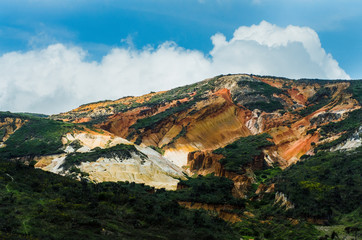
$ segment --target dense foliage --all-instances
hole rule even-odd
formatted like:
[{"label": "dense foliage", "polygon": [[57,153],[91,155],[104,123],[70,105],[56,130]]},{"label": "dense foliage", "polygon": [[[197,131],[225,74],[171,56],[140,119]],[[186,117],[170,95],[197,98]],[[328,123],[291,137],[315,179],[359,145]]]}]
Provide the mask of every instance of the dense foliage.
[{"label": "dense foliage", "polygon": [[251,110],[258,109],[267,112],[272,112],[279,109],[283,109],[283,106],[278,98],[276,98],[272,95],[277,94],[282,94],[283,90],[270,86],[270,85],[260,81],[240,81],[239,80],[238,85],[242,86],[246,86],[251,89],[252,89],[252,92],[248,93],[244,93],[245,97],[259,95],[264,97],[259,100],[249,102],[244,105],[247,108]]},{"label": "dense foliage", "polygon": [[[309,217],[327,219],[333,221],[342,215],[350,213],[354,211],[360,207],[360,201],[362,198],[362,179],[361,175],[362,169],[362,146],[354,151],[344,152],[334,152],[320,151],[314,156],[310,156],[292,166],[281,174],[277,182],[277,190],[287,194],[288,198],[295,204],[295,208],[292,212],[293,216]],[[361,218],[355,220],[361,222]]]},{"label": "dense foliage", "polygon": [[247,210],[253,213],[254,216],[248,217],[244,217],[242,221],[235,224],[235,228],[244,239],[259,239],[278,240],[282,239],[295,240],[305,240],[318,239],[319,232],[311,225],[302,220],[291,219],[286,217],[284,212],[285,210],[277,205],[273,204],[273,194],[269,194],[268,196],[265,196],[263,201],[259,201],[249,202]]},{"label": "dense foliage", "polygon": [[269,146],[273,146],[273,143],[267,139],[272,137],[265,133],[264,134],[254,135],[242,138],[222,148],[212,151],[217,154],[221,154],[225,157],[219,161],[224,166],[226,170],[238,173],[243,173],[243,167],[248,164],[251,164],[254,158],[258,156],[262,153],[262,149]]},{"label": "dense foliage", "polygon": [[71,179],[18,164],[5,161],[0,161],[0,234],[3,239],[113,239],[239,239],[231,227],[225,222],[202,211],[196,210],[187,210],[179,206],[176,200],[172,200],[166,191],[153,189],[143,185],[131,183],[106,183],[94,184],[76,181]]},{"label": "dense foliage", "polygon": [[240,206],[244,206],[244,201],[240,199],[235,199],[232,195],[232,190],[234,185],[232,180],[222,177],[216,177],[212,174],[208,174],[210,175],[204,176],[199,175],[195,178],[189,178],[186,180],[181,180],[179,184],[184,187],[175,193],[178,200],[184,201],[205,203],[214,204],[231,204]]},{"label": "dense foliage", "polygon": [[351,93],[354,99],[355,98],[361,105],[362,103],[362,80],[352,80],[354,81],[350,81],[350,87],[346,90]]},{"label": "dense foliage", "polygon": [[[243,239],[268,239],[272,240],[287,239],[309,239],[317,239],[318,231],[311,225],[303,221],[294,221],[288,218],[285,214],[285,209],[274,203],[274,193],[266,194],[261,200],[254,200],[236,199],[232,196],[233,182],[227,178],[221,177],[217,177],[212,174],[205,176],[199,176],[181,181],[182,189],[170,194],[173,198],[182,201],[201,203],[214,204],[220,206],[224,205],[233,206],[233,210],[222,210],[231,214],[236,214],[243,220],[233,225],[234,230],[238,232]],[[281,171],[279,168],[260,171],[257,173],[261,179],[270,179]]]},{"label": "dense foliage", "polygon": [[70,132],[79,127],[74,124],[56,121],[44,118],[35,117],[31,117],[22,127],[13,134],[10,137],[6,142],[6,147],[0,149],[0,156],[4,158],[9,158],[25,156],[29,156],[44,155],[57,153],[64,152],[60,149],[63,147],[61,140],[61,138],[65,133]]},{"label": "dense foliage", "polygon": [[74,166],[80,165],[81,162],[93,162],[102,157],[107,158],[117,158],[121,160],[124,159],[128,159],[132,157],[132,153],[139,155],[142,159],[146,157],[143,153],[137,150],[134,145],[120,144],[117,145],[109,148],[104,149],[100,148],[99,147],[94,149],[89,152],[79,153],[81,152],[76,152],[68,154],[64,161],[64,162],[61,167],[62,167],[66,170]]},{"label": "dense foliage", "polygon": [[27,112],[21,113],[13,113],[8,111],[4,112],[5,111],[0,111],[0,118],[1,120],[8,117],[9,118],[17,118],[24,119],[39,118],[43,118],[47,117],[47,115],[34,113],[25,113]]}]

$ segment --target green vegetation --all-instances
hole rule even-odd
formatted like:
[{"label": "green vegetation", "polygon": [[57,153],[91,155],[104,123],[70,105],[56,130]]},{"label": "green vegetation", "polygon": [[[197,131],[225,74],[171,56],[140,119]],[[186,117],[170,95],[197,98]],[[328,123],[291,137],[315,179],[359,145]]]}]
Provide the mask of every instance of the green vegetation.
[{"label": "green vegetation", "polygon": [[0,111],[0,119],[3,119],[8,117],[11,118],[29,119],[30,118],[43,118],[48,117],[47,115],[34,113],[12,113],[8,111],[4,112],[5,111]]},{"label": "green vegetation", "polygon": [[[290,214],[295,217],[310,217],[320,219],[326,219],[333,223],[339,218],[346,214],[353,212],[360,207],[360,201],[362,198],[362,194],[361,190],[362,182],[361,174],[362,170],[362,146],[354,151],[344,152],[330,152],[320,151],[314,156],[304,157],[302,161],[292,166],[281,174],[278,178],[277,185],[277,191],[284,192],[295,205],[295,209],[291,210]],[[354,221],[361,223],[361,216]]]},{"label": "green vegetation", "polygon": [[213,204],[227,204],[236,205],[240,207],[244,207],[244,200],[240,199],[235,199],[232,195],[232,190],[234,185],[232,180],[222,177],[215,177],[213,173],[205,176],[200,175],[195,178],[187,178],[187,180],[181,180],[179,185],[185,187],[175,193],[177,199],[183,201],[204,203]]},{"label": "green vegetation", "polygon": [[248,102],[249,103],[244,104],[245,107],[251,110],[258,109],[267,112],[271,112],[275,111],[279,109],[283,109],[283,106],[278,98],[273,97],[273,94],[282,94],[283,90],[270,86],[270,85],[260,81],[239,81],[238,84],[240,86],[246,86],[252,89],[253,91],[249,93],[245,94],[245,97],[252,96],[260,95],[265,97],[266,99],[265,100],[262,96],[260,100]]},{"label": "green vegetation", "polygon": [[[221,75],[213,78],[213,79],[192,84],[180,87],[178,87],[160,94],[157,94],[151,97],[149,101],[142,103],[133,102],[131,105],[127,106],[123,104],[115,104],[110,106],[114,107],[116,112],[121,112],[131,110],[131,109],[143,106],[151,107],[156,107],[173,101],[182,99],[187,98],[191,99],[201,98],[207,91],[212,90],[215,86],[215,81],[219,78],[223,76]],[[197,93],[192,97],[189,96],[194,93]]]},{"label": "green vegetation", "polygon": [[256,180],[258,184],[263,183],[267,183],[274,178],[282,173],[282,169],[278,167],[274,167],[276,168],[270,168],[263,170],[258,170],[254,172],[256,177]]},{"label": "green vegetation", "polygon": [[269,100],[269,102],[261,101],[251,102],[244,105],[244,106],[250,110],[253,110],[258,109],[267,112],[271,112],[275,111],[279,109],[283,109],[283,105],[278,101],[276,100]]},{"label": "green vegetation", "polygon": [[31,156],[52,154],[59,153],[63,152],[61,148],[63,147],[61,140],[61,138],[65,133],[70,132],[79,127],[73,124],[56,121],[44,118],[32,117],[30,118],[27,116],[15,114],[15,117],[21,116],[20,117],[28,120],[22,127],[13,134],[10,137],[6,142],[6,147],[0,149],[0,157],[7,158],[11,158],[25,156]]},{"label": "green vegetation", "polygon": [[335,89],[325,88],[327,87],[321,87],[314,95],[309,98],[308,99],[309,104],[306,108],[302,109],[298,112],[303,117],[308,115],[319,109],[324,106],[328,104],[331,100],[331,96],[332,96]]},{"label": "green vegetation", "polygon": [[354,99],[355,98],[362,106],[362,80],[352,80],[354,81],[350,81],[350,87],[346,90],[351,93]]},{"label": "green vegetation", "polygon": [[14,163],[2,160],[0,164],[0,230],[0,235],[6,239],[158,239],[238,239],[242,236],[249,236],[255,239],[315,239],[316,231],[313,227],[302,222],[294,225],[291,221],[276,215],[283,211],[277,206],[272,204],[273,194],[269,195],[267,200],[247,203],[247,210],[253,213],[254,217],[244,217],[243,221],[230,225],[202,210],[188,210],[178,206],[177,201],[190,201],[214,204],[234,204],[236,210],[230,210],[242,215],[245,200],[236,200],[230,195],[233,184],[231,180],[224,178],[219,178],[212,175],[190,179],[181,182],[188,187],[175,192],[159,190],[140,184],[118,182],[94,184],[75,180],[28,167],[18,163]]},{"label": "green vegetation", "polygon": [[159,146],[154,146],[152,146],[154,145],[148,146],[162,155],[166,152],[161,148],[157,147]]},{"label": "green vegetation", "polygon": [[[222,76],[218,76],[210,80],[189,85],[173,89],[164,93],[153,96],[150,100],[146,102],[141,104],[133,105],[126,110],[136,107],[144,106],[153,107],[157,107],[165,104],[172,101],[185,98],[190,99],[185,103],[177,102],[176,106],[170,108],[164,111],[152,116],[137,120],[135,124],[130,127],[136,131],[131,131],[127,137],[128,140],[131,140],[136,133],[139,135],[135,143],[139,145],[142,141],[142,137],[139,130],[142,129],[150,129],[154,128],[163,120],[181,112],[185,111],[189,109],[196,103],[203,100],[203,95],[208,91],[214,89],[216,80]],[[189,95],[196,93],[192,97]]]},{"label": "green vegetation", "polygon": [[202,100],[200,99],[194,99],[185,103],[176,105],[177,106],[168,109],[155,115],[146,118],[140,119],[139,118],[135,124],[130,127],[136,129],[136,131],[140,129],[146,128],[151,129],[149,128],[154,128],[159,122],[173,115],[186,110],[192,107],[196,102]]},{"label": "green vegetation", "polygon": [[200,210],[187,210],[179,206],[176,201],[171,199],[167,191],[154,189],[140,184],[128,183],[107,183],[94,184],[83,181],[79,182],[71,179],[25,166],[21,164],[0,160],[0,235],[2,239],[111,239],[240,239],[229,224]]},{"label": "green vegetation", "polygon": [[121,112],[126,109],[128,108],[127,105],[120,103],[118,104],[113,104],[109,106],[113,107],[115,112],[118,113],[116,112]]},{"label": "green vegetation", "polygon": [[6,133],[6,129],[4,128],[0,128],[0,140],[1,140],[5,137]]},{"label": "green vegetation", "polygon": [[237,83],[239,84],[237,85],[245,86],[245,85],[254,90],[253,94],[262,94],[268,98],[274,97],[273,96],[273,94],[281,94],[285,92],[282,90],[260,81],[241,81]]},{"label": "green vegetation", "polygon": [[225,157],[219,161],[224,166],[226,170],[238,173],[243,173],[243,168],[246,165],[251,164],[254,158],[258,156],[262,153],[262,149],[269,146],[274,144],[267,139],[272,137],[266,133],[258,135],[253,135],[246,137],[240,139],[230,144],[223,148],[216,149],[212,153],[221,154]]},{"label": "green vegetation", "polygon": [[[305,240],[318,239],[318,231],[311,225],[303,221],[294,223],[289,219],[282,217],[278,216],[278,214],[273,215],[269,215],[269,219],[261,220],[258,216],[254,217],[248,217],[239,222],[235,224],[235,228],[239,233],[242,237],[242,239],[259,239],[278,240],[282,239],[295,240]],[[264,206],[272,209],[276,207],[271,204]]]},{"label": "green vegetation", "polygon": [[357,131],[360,126],[362,126],[362,109],[359,109],[352,112],[350,112],[347,118],[339,122],[332,122],[328,124],[321,127],[320,134],[324,137],[330,135],[335,135],[339,133],[344,133],[341,137],[331,142],[317,147],[317,150],[321,150],[329,149],[341,143],[351,136],[351,135]]},{"label": "green vegetation", "polygon": [[180,138],[181,137],[185,136],[187,132],[187,127],[182,126],[182,128],[180,132],[166,145],[170,145],[176,142],[176,140]]},{"label": "green vegetation", "polygon": [[221,75],[213,78],[213,79],[192,84],[172,89],[162,94],[157,95],[153,96],[147,104],[154,104],[152,105],[158,104],[161,102],[170,102],[174,100],[177,100],[185,98],[189,98],[191,93],[195,93],[197,94],[193,97],[195,98],[199,98],[200,97],[206,92],[213,89],[215,86],[215,82],[223,75]]},{"label": "green vegetation", "polygon": [[127,159],[132,157],[131,153],[134,153],[138,155],[143,159],[147,156],[137,150],[134,145],[118,144],[116,146],[104,149],[100,148],[96,148],[89,152],[81,153],[76,152],[72,153],[71,153],[65,158],[64,162],[61,167],[63,167],[65,170],[70,169],[74,166],[80,165],[81,162],[93,162],[100,158],[101,157],[108,158],[112,158]]},{"label": "green vegetation", "polygon": [[[94,128],[94,125],[102,123],[108,120],[108,118],[113,114],[106,114],[104,115],[98,115],[94,117],[92,117],[92,119],[90,121],[83,123],[82,124],[91,129]],[[88,113],[84,113],[84,114],[86,117]],[[78,118],[80,117],[78,116],[77,116]]]}]

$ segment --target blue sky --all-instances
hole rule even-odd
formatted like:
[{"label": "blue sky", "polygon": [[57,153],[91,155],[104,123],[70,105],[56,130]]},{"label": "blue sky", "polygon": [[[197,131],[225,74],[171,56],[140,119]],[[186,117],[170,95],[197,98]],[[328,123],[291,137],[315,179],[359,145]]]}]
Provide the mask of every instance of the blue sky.
[{"label": "blue sky", "polygon": [[[7,0],[0,2],[0,53],[11,51],[25,50],[51,43],[58,42],[81,45],[88,50],[93,58],[98,59],[112,47],[121,45],[121,40],[131,36],[136,47],[140,48],[148,44],[157,45],[165,41],[174,41],[180,46],[191,49],[198,49],[206,53],[213,48],[209,37],[218,32],[224,33],[227,37],[231,37],[234,30],[239,26],[257,24],[263,20],[282,26],[294,25],[311,27],[317,32],[326,51],[332,54],[341,66],[345,70],[354,78],[362,78],[362,22],[362,2],[357,0],[332,0],[324,1],[300,0],[292,1],[288,0],[232,1],[227,0],[221,1],[176,1],[172,0],[154,1],[150,0],[114,1],[69,1],[35,0],[31,1]],[[30,43],[31,37],[36,42]],[[44,37],[47,39],[34,39]]]},{"label": "blue sky", "polygon": [[[102,0],[64,0],[60,1],[44,0],[2,0],[0,4],[0,52],[3,62],[9,63],[8,53],[18,53],[13,58],[22,63],[12,74],[26,69],[43,68],[43,64],[27,66],[34,61],[31,56],[38,56],[40,59],[49,47],[61,44],[60,48],[51,48],[59,54],[67,51],[80,55],[80,63],[87,62],[99,67],[116,50],[128,50],[130,55],[139,54],[136,64],[141,62],[140,58],[147,58],[147,54],[142,54],[145,48],[150,48],[153,53],[163,44],[172,42],[172,46],[164,47],[182,55],[194,51],[191,59],[199,58],[199,54],[211,62],[218,61],[212,53],[217,54],[215,45],[210,38],[219,32],[223,35],[231,48],[231,40],[239,27],[257,25],[264,21],[275,27],[265,26],[270,31],[285,29],[290,25],[300,28],[306,27],[316,33],[326,57],[329,53],[339,67],[335,67],[341,74],[329,75],[305,73],[305,77],[343,78],[347,76],[353,79],[362,79],[362,2],[357,0],[244,0],[239,1],[225,0],[180,1],[176,0],[134,0],[130,1]],[[27,93],[19,87],[21,82],[30,82],[39,77],[35,74],[28,79],[18,80],[8,72],[6,88],[8,93],[14,91],[23,92],[16,98],[24,100]],[[23,110],[42,111],[42,109],[30,106],[22,106],[15,98],[11,98],[4,93],[2,100],[0,94],[0,108],[23,111]],[[80,96],[77,102],[70,102],[56,109],[61,111],[87,101],[107,98],[106,93],[91,97]],[[45,89],[39,96],[58,106],[60,101],[56,99],[55,89],[49,90]],[[158,89],[156,85],[138,91],[128,90],[132,94],[142,94],[149,90],[159,90],[174,86],[174,84],[166,84]],[[266,43],[259,39],[243,37],[236,39],[248,44],[254,41],[261,45],[271,47],[273,43]],[[261,73],[270,72],[261,68],[229,68],[228,72],[241,71],[249,72],[255,69]],[[294,39],[295,44],[291,51],[304,55],[299,45],[306,44]],[[303,74],[291,75],[283,70],[270,73],[294,77],[304,77]],[[64,93],[61,98],[74,94],[64,87],[59,90]],[[288,56],[287,49],[281,53],[277,52],[272,56]],[[219,54],[224,60],[229,58],[226,50]],[[63,79],[54,80],[54,84],[58,86]],[[0,66],[0,71],[7,71],[8,67]],[[33,102],[34,106],[45,100],[40,98],[38,102]],[[108,98],[117,98],[117,94],[113,93]],[[38,86],[34,81],[29,87]],[[236,60],[243,56],[231,56]],[[66,59],[61,59],[59,63],[65,63]],[[217,72],[209,72],[210,76]],[[120,95],[128,94],[120,91]],[[248,45],[251,50],[254,45]],[[306,62],[302,58],[299,62]],[[320,62],[320,66],[327,64]],[[256,31],[265,31],[260,28]],[[280,43],[279,47],[286,44]],[[57,75],[62,73],[51,73]],[[181,82],[175,79],[176,83]]]}]

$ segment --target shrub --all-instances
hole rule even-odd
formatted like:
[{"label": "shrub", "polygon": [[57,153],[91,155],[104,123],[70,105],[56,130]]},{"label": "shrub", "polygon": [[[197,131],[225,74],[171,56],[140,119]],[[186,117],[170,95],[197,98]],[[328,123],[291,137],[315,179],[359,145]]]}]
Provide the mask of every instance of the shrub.
[{"label": "shrub", "polygon": [[253,162],[254,157],[258,156],[262,153],[262,149],[266,147],[274,145],[271,141],[267,139],[272,137],[265,133],[258,135],[253,135],[246,137],[241,138],[223,148],[216,149],[212,153],[221,154],[225,157],[219,161],[224,166],[226,170],[238,173],[243,173],[243,167]]}]

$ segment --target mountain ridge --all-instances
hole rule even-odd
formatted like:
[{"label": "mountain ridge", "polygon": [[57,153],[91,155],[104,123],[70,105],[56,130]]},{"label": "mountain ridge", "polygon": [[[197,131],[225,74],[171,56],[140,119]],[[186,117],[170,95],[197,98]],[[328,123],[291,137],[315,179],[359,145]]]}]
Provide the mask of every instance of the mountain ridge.
[{"label": "mountain ridge", "polygon": [[[342,80],[292,80],[284,78],[275,78],[241,74],[241,75],[218,76],[198,83],[174,89],[170,91],[149,94],[132,99],[128,97],[124,99],[125,103],[119,103],[120,99],[107,105],[90,104],[63,114],[51,116],[53,118],[76,122],[89,122],[96,121],[96,126],[137,143],[142,143],[160,148],[164,148],[166,157],[178,159],[178,166],[186,165],[187,153],[196,150],[209,150],[224,146],[240,137],[270,131],[277,143],[285,140],[280,140],[280,131],[272,131],[278,126],[283,127],[293,123],[295,128],[305,125],[319,125],[325,122],[343,119],[343,114],[359,108],[360,104],[350,96],[347,90],[351,82]],[[293,151],[283,151],[282,159],[293,162],[310,149],[299,152],[297,148]],[[233,132],[229,134],[230,140],[216,139],[218,138],[207,130],[211,128],[216,131],[224,127],[228,131],[231,127]],[[296,138],[301,139],[300,133],[281,128],[283,134],[297,135]],[[232,126],[223,126],[222,120],[226,119],[230,123],[233,117]],[[126,108],[117,113],[117,103]],[[211,136],[201,142],[201,135]],[[208,126],[203,126],[203,121],[206,117]],[[317,139],[305,139],[309,144]],[[174,124],[172,116],[176,117],[178,122]],[[218,132],[214,135],[222,136],[224,132]],[[308,100],[312,101],[312,105],[308,108]],[[198,131],[198,127],[202,127],[202,135]],[[167,132],[162,135],[156,132]],[[328,116],[329,120],[321,119]],[[188,107],[192,108],[187,114]],[[299,118],[299,122],[292,119]],[[166,121],[160,123],[161,118]],[[189,138],[185,144],[185,137]],[[208,139],[215,140],[208,143]],[[154,130],[157,126],[161,129]],[[291,163],[285,163],[286,167]],[[244,85],[238,86],[241,82]],[[317,99],[317,104],[313,104]],[[193,120],[197,121],[194,125]]]}]

